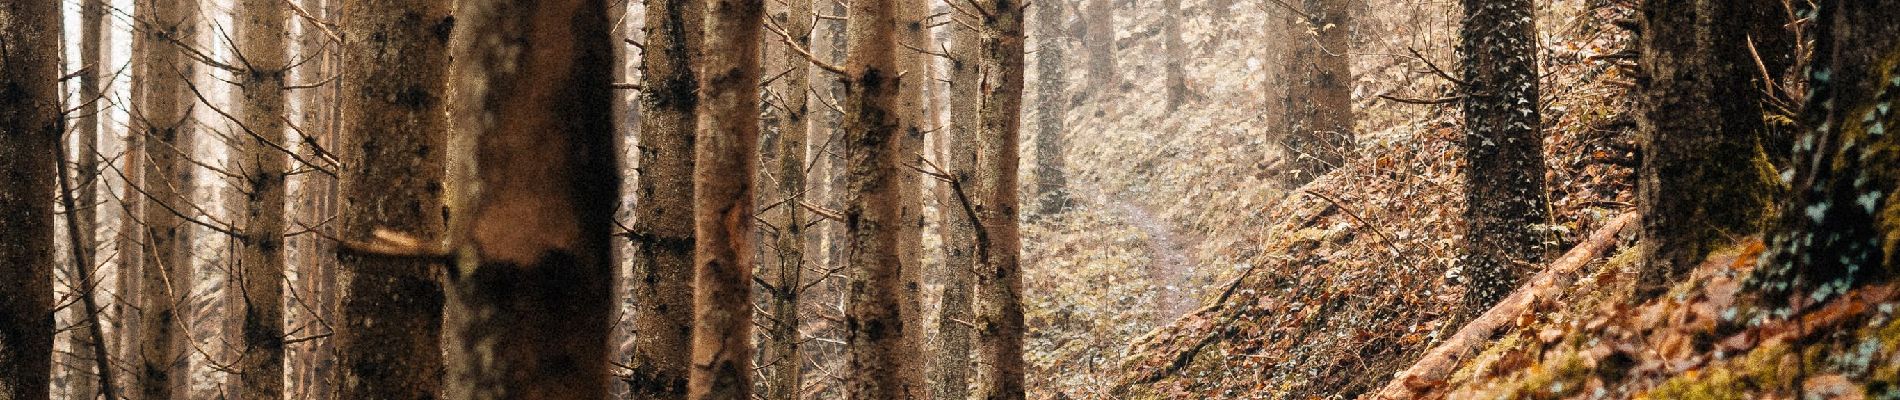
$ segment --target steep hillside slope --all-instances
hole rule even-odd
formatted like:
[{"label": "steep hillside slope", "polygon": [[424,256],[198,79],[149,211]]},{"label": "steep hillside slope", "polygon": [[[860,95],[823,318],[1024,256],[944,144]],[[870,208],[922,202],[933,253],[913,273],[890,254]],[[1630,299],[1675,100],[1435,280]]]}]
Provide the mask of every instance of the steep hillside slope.
[{"label": "steep hillside slope", "polygon": [[[1039,398],[1176,398],[1189,395],[1228,398],[1349,398],[1382,387],[1393,374],[1456,329],[1448,319],[1461,291],[1450,257],[1461,233],[1456,109],[1452,106],[1407,104],[1379,98],[1441,98],[1450,88],[1429,65],[1450,65],[1455,13],[1438,2],[1372,0],[1355,30],[1354,73],[1361,145],[1357,160],[1300,189],[1280,186],[1277,147],[1261,103],[1261,64],[1257,34],[1264,9],[1190,17],[1185,41],[1202,51],[1189,63],[1189,83],[1200,100],[1172,113],[1161,110],[1160,60],[1122,63],[1127,83],[1119,88],[1070,87],[1085,94],[1069,118],[1071,182],[1082,201],[1064,217],[1034,220],[1026,235],[1030,293],[1092,293],[1094,297],[1031,297],[1033,377]],[[1563,249],[1629,208],[1633,140],[1627,115],[1630,60],[1617,54],[1628,45],[1628,34],[1612,24],[1630,15],[1626,5],[1580,0],[1553,0],[1543,10],[1547,144],[1555,217],[1547,229]],[[1160,42],[1143,35],[1153,22],[1138,13],[1121,18],[1125,54],[1158,54]],[[1185,296],[1192,307],[1179,307],[1168,296]],[[1411,47],[1430,62],[1413,57]]]}]

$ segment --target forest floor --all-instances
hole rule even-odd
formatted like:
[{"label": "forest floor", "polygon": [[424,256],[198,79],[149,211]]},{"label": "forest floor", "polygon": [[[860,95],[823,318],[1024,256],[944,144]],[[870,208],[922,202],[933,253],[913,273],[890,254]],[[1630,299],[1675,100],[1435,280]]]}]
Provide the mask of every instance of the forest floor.
[{"label": "forest floor", "polygon": [[[1079,97],[1067,120],[1069,177],[1077,201],[1063,215],[1031,217],[1024,232],[1032,398],[1050,399],[1657,398],[1844,398],[1900,398],[1900,289],[1888,283],[1861,288],[1818,310],[1761,320],[1737,333],[1716,328],[1736,315],[1735,288],[1761,250],[1759,239],[1744,237],[1713,257],[1666,297],[1647,303],[1630,300],[1636,245],[1629,229],[1605,229],[1632,211],[1636,143],[1633,113],[1633,34],[1616,25],[1634,15],[1628,1],[1539,0],[1548,189],[1552,205],[1550,260],[1566,254],[1560,274],[1528,267],[1519,274],[1540,283],[1524,288],[1522,306],[1469,325],[1455,316],[1463,289],[1454,258],[1462,239],[1461,131],[1456,106],[1401,104],[1376,97],[1441,98],[1449,87],[1413,57],[1386,57],[1418,48],[1423,56],[1451,66],[1454,25],[1422,16],[1456,15],[1429,4],[1403,0],[1375,0],[1358,30],[1367,40],[1354,63],[1360,155],[1306,186],[1287,188],[1276,175],[1281,158],[1264,116],[1235,110],[1263,110],[1257,40],[1223,31],[1260,24],[1254,12],[1189,22],[1186,41],[1200,52],[1188,69],[1197,102],[1172,111],[1159,106],[1161,61],[1122,63],[1125,86],[1093,88],[1072,77],[1069,90]],[[1446,374],[1421,378],[1396,376],[1447,343],[1476,344],[1437,364]],[[1124,16],[1125,53],[1160,54],[1160,46],[1141,36],[1154,20]]]}]

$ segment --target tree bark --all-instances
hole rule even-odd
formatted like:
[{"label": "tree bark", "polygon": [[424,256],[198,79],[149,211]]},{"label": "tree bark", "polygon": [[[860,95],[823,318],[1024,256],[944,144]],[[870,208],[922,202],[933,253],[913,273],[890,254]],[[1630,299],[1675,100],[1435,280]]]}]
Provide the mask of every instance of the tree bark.
[{"label": "tree bark", "polygon": [[[89,206],[72,210],[79,236],[72,245],[89,255],[96,255],[99,243],[96,234],[99,222],[96,210],[98,183],[103,174],[99,167],[100,105],[103,101],[99,70],[106,68],[101,52],[107,41],[104,0],[86,0],[81,3],[80,42],[80,64],[84,69],[78,73],[79,89],[78,104],[72,118],[78,143],[71,151],[76,177],[73,197],[76,203]],[[70,352],[65,361],[70,384],[69,391],[74,398],[93,399],[99,392],[98,371],[94,367],[97,360],[90,360],[84,354],[94,354],[88,350],[97,345],[96,338],[89,336],[90,327],[94,322],[89,310],[73,310],[71,319],[87,329],[75,329],[66,337]],[[74,262],[73,276],[93,276],[92,265]],[[96,294],[97,287],[86,285],[83,289]]]},{"label": "tree bark", "polygon": [[141,192],[150,203],[143,209],[143,239],[147,242],[141,274],[140,353],[136,364],[142,400],[163,400],[186,395],[190,353],[185,350],[186,334],[193,268],[189,249],[191,229],[177,210],[186,210],[194,184],[193,173],[185,162],[193,146],[195,131],[190,114],[198,100],[189,85],[196,74],[196,62],[188,58],[181,44],[196,44],[200,11],[196,0],[157,3],[150,11],[141,6],[136,19],[151,24],[139,32],[146,48],[146,72],[150,74],[141,104],[144,111],[134,129],[144,130],[144,171]]},{"label": "tree bark", "polygon": [[1115,57],[1117,36],[1113,3],[1109,0],[1086,0],[1083,10],[1083,26],[1085,31],[1083,43],[1088,55],[1088,67],[1091,85],[1095,91],[1089,94],[1096,96],[1112,96],[1119,92],[1120,80],[1117,62]]},{"label": "tree bark", "polygon": [[693,359],[687,398],[698,400],[750,400],[752,389],[752,285],[754,210],[755,175],[758,167],[759,116],[760,46],[764,12],[762,0],[716,0],[708,4],[698,103],[705,107],[698,116],[698,136],[695,141],[694,192],[695,253]]},{"label": "tree bark", "polygon": [[[782,110],[776,143],[777,197],[771,200],[777,202],[768,217],[777,228],[775,273],[768,280],[769,309],[773,317],[768,323],[767,345],[762,351],[766,365],[766,399],[795,400],[800,398],[802,383],[802,361],[799,306],[801,298],[808,223],[801,205],[806,199],[807,138],[810,130],[808,99],[810,63],[796,50],[786,45],[778,55],[787,69],[776,84]],[[789,34],[794,45],[809,49],[814,16],[812,0],[791,0],[773,18]]]},{"label": "tree bark", "polygon": [[[969,397],[969,378],[973,331],[970,327],[976,247],[973,222],[963,209],[965,198],[950,194],[947,201],[939,205],[939,214],[942,224],[939,232],[944,248],[943,292],[940,299],[938,325],[939,344],[934,355],[929,383],[936,399],[965,399]],[[959,21],[946,25],[951,33],[949,68],[951,120],[944,149],[944,165],[955,184],[968,191],[976,173],[977,141],[981,120],[978,114],[982,100],[978,79],[978,19],[962,13],[952,13]],[[956,186],[945,190],[956,191]]]},{"label": "tree bark", "polygon": [[1165,109],[1171,112],[1178,109],[1187,95],[1189,89],[1185,80],[1184,64],[1188,59],[1181,33],[1181,0],[1163,0],[1162,28],[1163,32]]},{"label": "tree bark", "polygon": [[1704,256],[1730,239],[1757,233],[1774,197],[1773,169],[1760,142],[1763,133],[1761,91],[1754,83],[1761,74],[1751,61],[1747,43],[1754,19],[1748,18],[1746,8],[1756,7],[1729,1],[1693,0],[1647,0],[1643,5],[1640,61],[1644,74],[1639,132],[1644,151],[1638,179],[1639,201],[1643,215],[1644,266],[1638,281],[1639,296],[1648,298],[1660,295],[1702,261]]},{"label": "tree bark", "polygon": [[598,399],[606,397],[613,273],[610,242],[619,181],[613,128],[613,49],[605,0],[463,0],[453,15],[456,26],[450,39],[450,70],[458,90],[451,94],[452,126],[474,140],[472,172],[476,185],[456,187],[473,193],[460,193],[451,233],[445,315],[446,387],[448,399]]},{"label": "tree bark", "polygon": [[237,50],[247,71],[239,75],[242,99],[239,115],[240,127],[248,133],[240,137],[241,149],[239,169],[246,180],[242,248],[237,269],[241,301],[242,352],[238,362],[241,398],[249,400],[282,399],[284,375],[284,286],[285,280],[284,234],[286,227],[286,188],[288,153],[279,149],[287,149],[285,80],[289,70],[287,25],[290,12],[284,0],[245,0],[240,2],[235,19]]},{"label": "tree bark", "polygon": [[[1064,133],[1069,102],[1067,91],[1066,48],[1068,39],[1063,30],[1063,1],[1045,1],[1036,4],[1037,60],[1038,91],[1037,96],[1037,130],[1034,148],[1035,154],[1036,198],[1038,202],[1038,215],[1054,215],[1062,212],[1070,202],[1066,189],[1066,164],[1063,151]],[[1170,85],[1182,82],[1175,79],[1180,71],[1177,57],[1170,56]],[[1168,25],[1176,29],[1170,49],[1179,49],[1178,21]],[[1178,0],[1167,0],[1172,4],[1178,6]],[[1170,97],[1177,94],[1171,90]]]},{"label": "tree bark", "polygon": [[[1900,97],[1900,69],[1891,61],[1900,55],[1900,27],[1891,23],[1900,17],[1900,0],[1852,1],[1820,1],[1814,31],[1817,42],[1808,78],[1811,92],[1798,122],[1804,131],[1796,140],[1793,175],[1784,175],[1793,187],[1792,197],[1782,205],[1775,232],[1768,240],[1768,253],[1744,286],[1760,295],[1771,307],[1761,311],[1780,315],[1837,297],[1858,283],[1893,278],[1900,267],[1900,175],[1900,136],[1891,131],[1900,127],[1900,112],[1891,107]],[[1817,10],[1807,9],[1803,15],[1816,15]]]},{"label": "tree bark", "polygon": [[690,349],[694,314],[693,303],[694,196],[692,175],[695,168],[694,151],[699,104],[696,68],[700,64],[705,8],[704,0],[647,0],[645,13],[644,88],[641,97],[640,163],[633,229],[634,251],[634,346],[630,384],[634,398],[665,400],[684,399],[691,368]]},{"label": "tree bark", "polygon": [[975,213],[978,217],[975,323],[977,334],[976,365],[980,366],[973,394],[975,398],[987,400],[1019,400],[1025,397],[1023,352],[1025,328],[1022,299],[1018,186],[1018,151],[1024,68],[1024,46],[1023,7],[1013,0],[982,0],[978,6],[985,13],[979,41],[980,109],[981,129],[977,136]]},{"label": "tree bark", "polygon": [[[300,261],[294,264],[297,285],[295,291],[304,304],[290,309],[292,326],[320,326],[329,328],[330,338],[308,340],[292,349],[291,363],[292,387],[286,389],[297,396],[321,399],[334,398],[335,351],[340,321],[333,312],[339,308],[336,275],[338,261],[332,240],[316,235],[306,235],[296,242]],[[342,107],[333,98],[339,83],[331,81],[314,88],[293,92],[299,117],[294,141],[300,144],[298,151],[307,159],[331,159],[337,139],[330,123]],[[294,68],[298,82],[309,84],[327,81],[336,70],[335,55],[328,47],[331,43],[318,24],[334,13],[326,0],[299,0],[300,7],[314,18],[295,17],[299,30],[296,59],[309,60]],[[335,178],[320,174],[304,174],[292,180],[298,182],[297,229],[312,229],[336,216],[336,204],[341,191]]]},{"label": "tree bark", "polygon": [[1547,240],[1536,227],[1547,223],[1548,198],[1544,186],[1544,162],[1540,119],[1537,65],[1535,61],[1536,31],[1531,0],[1462,0],[1466,14],[1460,33],[1461,68],[1467,97],[1462,105],[1465,127],[1464,144],[1467,169],[1465,175],[1465,241],[1460,247],[1461,267],[1468,279],[1464,301],[1467,315],[1484,311],[1510,292],[1521,273],[1543,263]]},{"label": "tree bark", "polygon": [[854,0],[849,3],[848,44],[844,130],[848,180],[844,208],[850,275],[846,320],[849,359],[847,395],[855,399],[924,399],[920,351],[921,324],[914,319],[915,284],[915,265],[906,246],[914,243],[905,237],[917,231],[907,226],[915,214],[911,200],[919,198],[914,178],[906,181],[906,163],[915,162],[920,137],[916,127],[921,84],[908,81],[901,75],[905,66],[918,66],[907,50],[900,54],[897,43],[913,43],[913,28],[918,22],[908,18],[915,7],[900,0]]},{"label": "tree bark", "polygon": [[[131,117],[123,139],[123,160],[113,172],[121,178],[119,227],[116,239],[118,278],[116,283],[115,342],[118,346],[115,357],[130,366],[141,358],[138,303],[141,298],[143,256],[147,250],[143,237],[142,212],[144,197],[138,190],[144,168],[143,141],[145,133],[136,117]],[[147,61],[147,41],[133,38],[131,53],[127,61],[129,77],[128,98],[133,100],[126,107],[130,116],[142,115],[144,110],[143,99],[151,78]],[[139,373],[125,374],[118,386],[130,393],[137,390]]]},{"label": "tree bark", "polygon": [[0,37],[0,74],[0,266],[0,281],[9,286],[9,294],[0,297],[0,399],[47,399],[50,393],[54,331],[53,273],[55,261],[53,240],[55,149],[63,128],[59,91],[60,59],[60,3],[48,0],[14,1],[0,6]]},{"label": "tree bark", "polygon": [[1350,72],[1349,35],[1352,22],[1347,0],[1303,0],[1300,16],[1293,17],[1288,36],[1290,43],[1288,56],[1283,60],[1288,88],[1283,144],[1291,161],[1288,175],[1290,186],[1300,186],[1345,163],[1354,151],[1354,117],[1351,98],[1353,79]]},{"label": "tree bark", "polygon": [[[353,240],[364,240],[377,228],[436,238],[446,232],[443,199],[448,124],[446,110],[449,33],[454,25],[448,0],[355,0],[344,3],[341,82],[348,88],[342,92],[343,139],[339,149],[349,167],[341,171],[342,191],[347,206],[341,208],[342,233]],[[336,350],[342,365],[341,398],[432,399],[442,395],[444,367],[441,343],[444,294],[435,274],[440,262],[345,255],[339,258],[346,295],[342,296]]]}]

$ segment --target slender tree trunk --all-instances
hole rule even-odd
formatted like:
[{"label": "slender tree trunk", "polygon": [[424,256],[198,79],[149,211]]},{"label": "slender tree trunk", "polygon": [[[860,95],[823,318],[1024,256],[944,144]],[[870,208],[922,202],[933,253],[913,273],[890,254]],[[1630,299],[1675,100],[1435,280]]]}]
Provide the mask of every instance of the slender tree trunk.
[{"label": "slender tree trunk", "polygon": [[[98,183],[103,174],[99,167],[100,114],[103,102],[99,71],[108,68],[103,62],[102,49],[108,40],[105,35],[106,25],[104,19],[105,7],[104,0],[86,0],[81,3],[80,44],[80,65],[85,69],[79,72],[79,105],[74,112],[72,123],[76,125],[73,131],[79,143],[71,152],[75,165],[75,203],[86,207],[76,207],[72,210],[79,236],[72,245],[90,255],[98,254],[97,226],[99,222],[96,211]],[[68,391],[76,398],[91,399],[98,395],[98,371],[94,367],[96,360],[88,360],[89,349],[100,344],[88,334],[93,321],[87,310],[75,310],[72,319],[88,329],[73,329],[67,339],[71,351],[65,362],[71,386]],[[91,275],[93,265],[74,262],[73,276]],[[83,286],[81,290],[96,293],[97,287]]]},{"label": "slender tree trunk", "polygon": [[982,0],[978,6],[986,13],[979,40],[980,108],[981,129],[977,136],[976,199],[974,212],[979,216],[977,250],[975,323],[977,334],[976,365],[982,366],[977,375],[973,397],[986,400],[1019,400],[1025,398],[1023,349],[1025,336],[1021,281],[1018,182],[1018,151],[1023,82],[1024,50],[1023,8],[1009,0]]},{"label": "slender tree trunk", "polygon": [[[778,131],[776,158],[778,174],[776,206],[769,217],[778,230],[775,276],[768,280],[772,285],[769,291],[771,319],[769,323],[768,344],[762,351],[767,364],[766,399],[795,400],[801,396],[802,360],[799,310],[807,235],[805,229],[808,223],[800,205],[806,198],[807,137],[810,129],[808,99],[810,65],[798,51],[786,46],[779,55],[789,69],[780,79],[777,86],[783,112]],[[774,19],[791,35],[792,44],[810,49],[812,26],[814,22],[812,0],[791,0]]]},{"label": "slender tree trunk", "polygon": [[[348,166],[340,175],[344,202],[341,232],[353,238],[364,238],[377,228],[438,238],[445,230],[443,197],[448,124],[446,110],[449,33],[453,24],[449,0],[355,0],[344,3],[341,82],[349,88],[342,92],[343,140],[339,149]],[[341,398],[430,399],[441,395],[445,368],[440,345],[444,296],[434,271],[442,265],[430,262],[346,255],[340,258],[347,295],[342,297],[336,351],[342,365]]]},{"label": "slender tree trunk", "polygon": [[[942,275],[944,286],[939,308],[938,329],[939,340],[929,381],[933,387],[932,392],[936,399],[965,399],[969,397],[969,389],[972,331],[967,324],[973,321],[971,308],[976,248],[974,227],[961,202],[968,200],[951,193],[947,202],[940,204],[939,213],[943,225],[940,229],[944,250],[945,266]],[[953,13],[959,21],[946,25],[951,32],[949,68],[951,121],[947,132],[949,137],[944,147],[944,164],[955,183],[967,190],[975,178],[977,134],[980,130],[980,117],[978,113],[981,103],[977,60],[979,32],[974,27],[980,24],[976,19],[961,13]],[[953,193],[957,188],[945,188]]]},{"label": "slender tree trunk", "polygon": [[453,127],[474,139],[473,185],[457,187],[474,192],[453,195],[460,201],[450,240],[454,264],[447,270],[448,278],[445,336],[448,399],[598,399],[606,397],[613,273],[610,242],[619,183],[613,126],[613,47],[605,0],[463,0],[453,16],[455,27],[451,40],[451,72],[458,89],[452,95]]},{"label": "slender tree trunk", "polygon": [[[88,267],[76,267],[73,278],[78,286],[84,289],[76,291],[80,300],[76,320],[85,327],[84,332],[74,332],[74,336],[84,335],[87,339],[75,341],[76,345],[69,350],[74,353],[89,352],[92,359],[87,360],[83,357],[73,357],[73,361],[91,364],[91,368],[76,368],[77,372],[67,377],[72,381],[67,396],[78,399],[92,399],[102,393],[109,399],[117,399],[113,379],[113,370],[109,364],[108,350],[101,345],[88,345],[104,343],[102,312],[92,289],[97,282],[93,274],[94,270]],[[61,206],[67,210],[79,209],[72,193],[74,187],[66,166],[67,160],[63,158],[56,160]],[[77,212],[69,211],[66,215],[66,237],[70,243],[88,243],[80,228],[81,222]],[[75,266],[93,266],[92,247],[75,245],[68,247],[70,258]],[[98,371],[98,381],[103,391],[90,387],[94,382],[91,378],[92,371]],[[63,154],[68,150],[60,145],[59,154]]]},{"label": "slender tree trunk", "polygon": [[[147,65],[147,42],[134,37],[129,62],[128,98],[133,100],[127,106],[129,118],[123,141],[123,160],[113,172],[121,178],[119,227],[116,240],[118,271],[115,324],[118,328],[114,341],[117,345],[116,358],[129,365],[140,360],[140,339],[138,303],[141,298],[143,256],[147,250],[143,239],[142,206],[145,197],[139,192],[144,161],[143,145],[145,132],[138,117],[144,113],[143,98],[151,79]],[[130,392],[137,390],[139,374],[125,374],[118,386]],[[149,15],[142,11],[136,11],[141,15]]]},{"label": "slender tree trunk", "polygon": [[1162,22],[1165,72],[1164,82],[1165,94],[1165,109],[1171,112],[1178,109],[1189,92],[1185,77],[1184,65],[1190,58],[1186,55],[1185,44],[1182,39],[1181,14],[1181,0],[1162,0],[1163,8]]},{"label": "slender tree trunk", "polygon": [[191,78],[196,76],[196,62],[188,59],[179,43],[196,44],[199,7],[195,0],[156,3],[152,10],[140,9],[138,20],[149,24],[139,39],[146,42],[148,85],[143,94],[141,120],[135,129],[143,128],[145,161],[141,191],[151,202],[143,209],[143,239],[147,242],[141,277],[140,354],[135,365],[142,400],[163,400],[186,395],[190,353],[185,350],[193,269],[189,250],[190,230],[177,210],[188,210],[194,178],[185,158],[190,156],[195,134],[190,114],[198,100],[189,87]]},{"label": "slender tree trunk", "polygon": [[1760,142],[1763,131],[1760,89],[1753,83],[1760,74],[1752,63],[1734,62],[1751,58],[1747,45],[1751,20],[1744,14],[1749,6],[1729,1],[1693,0],[1650,0],[1643,3],[1642,53],[1641,64],[1644,71],[1642,113],[1639,125],[1644,154],[1639,172],[1639,199],[1643,216],[1644,266],[1639,281],[1639,295],[1646,298],[1661,294],[1729,238],[1749,235],[1759,230],[1774,195],[1774,171]]},{"label": "slender tree trunk", "polygon": [[[334,399],[328,372],[333,371],[337,321],[327,311],[332,308],[322,300],[335,298],[333,268],[336,258],[327,239],[314,235],[306,235],[298,243],[301,261],[295,265],[298,287],[295,292],[301,304],[291,308],[294,327],[328,327],[332,338],[306,341],[291,359],[294,392],[299,398]],[[297,148],[307,160],[328,159],[335,143],[319,141],[328,132],[330,109],[330,88],[340,83],[330,82],[321,87],[295,91],[299,117],[294,140],[301,145]],[[328,67],[330,39],[312,19],[295,17],[300,34],[297,46],[297,60],[310,59],[295,68],[298,82],[308,84],[327,81],[333,71]],[[337,194],[335,179],[321,174],[304,174],[298,179],[297,229],[308,229],[333,216],[328,205]],[[299,0],[300,8],[320,19],[327,14],[325,0]]]},{"label": "slender tree trunk", "polygon": [[56,159],[50,150],[55,149],[63,129],[59,91],[60,59],[60,2],[46,0],[11,1],[0,6],[0,42],[0,80],[0,266],[0,282],[8,286],[8,294],[0,297],[0,399],[47,399],[50,393],[54,331],[53,275],[55,262],[53,236]]},{"label": "slender tree trunk", "polygon": [[1091,94],[1098,96],[1112,96],[1119,92],[1120,80],[1117,62],[1115,56],[1116,50],[1117,28],[1114,22],[1114,3],[1109,0],[1086,0],[1082,16],[1085,33],[1083,43],[1088,55],[1088,67],[1091,85],[1097,91]]},{"label": "slender tree trunk", "polygon": [[920,327],[907,325],[905,302],[914,299],[906,290],[905,238],[905,191],[903,164],[915,158],[909,152],[906,115],[916,114],[901,107],[917,104],[906,99],[901,68],[911,59],[896,51],[905,5],[896,2],[905,0],[855,0],[850,2],[849,36],[844,124],[848,182],[844,213],[847,229],[850,278],[846,320],[849,359],[847,395],[855,399],[923,399],[920,363],[912,336],[921,334]]},{"label": "slender tree trunk", "polygon": [[240,119],[247,134],[240,137],[241,145],[239,168],[245,179],[244,234],[237,277],[241,291],[242,351],[238,364],[241,377],[240,397],[249,400],[282,399],[284,375],[284,286],[285,280],[284,234],[286,227],[286,196],[287,150],[285,84],[289,69],[287,24],[290,13],[284,0],[243,0],[238,6],[236,20],[237,49],[248,69],[240,78],[242,101]]},{"label": "slender tree trunk", "polygon": [[914,169],[922,166],[925,146],[924,135],[930,128],[926,116],[929,105],[925,97],[925,86],[932,82],[927,63],[934,60],[930,54],[914,50],[931,48],[931,35],[927,26],[928,0],[886,0],[895,2],[896,45],[893,49],[898,67],[899,99],[896,116],[900,122],[896,145],[899,163],[893,173],[898,195],[898,223],[893,225],[897,236],[900,286],[900,317],[906,329],[903,336],[907,360],[912,360],[903,372],[907,379],[915,379],[916,385],[911,392],[921,399],[930,396],[925,385],[926,329],[923,320],[923,258],[924,198],[923,176]]},{"label": "slender tree trunk", "polygon": [[1536,28],[1531,0],[1462,0],[1466,14],[1461,31],[1462,79],[1468,84],[1463,109],[1465,128],[1464,143],[1466,163],[1466,237],[1460,253],[1462,268],[1469,280],[1464,298],[1466,312],[1471,315],[1484,311],[1515,288],[1520,273],[1542,264],[1547,240],[1536,227],[1547,223],[1548,201],[1545,189],[1536,55]]},{"label": "slender tree trunk", "polygon": [[760,48],[764,9],[762,0],[717,0],[708,4],[699,103],[705,107],[698,116],[698,136],[695,142],[694,197],[695,237],[693,363],[687,397],[697,400],[750,400],[752,388],[752,329],[751,285],[754,244],[750,242],[754,224],[752,211],[758,158],[759,122],[752,117],[759,114]]},{"label": "slender tree trunk", "polygon": [[[1054,215],[1062,212],[1070,201],[1067,194],[1063,142],[1068,106],[1066,67],[1066,38],[1062,28],[1064,1],[1044,1],[1036,3],[1037,65],[1038,92],[1037,97],[1037,130],[1034,148],[1035,154],[1036,197],[1040,215]],[[1180,72],[1179,57],[1169,56],[1170,85],[1180,82],[1175,79]],[[1173,41],[1169,42],[1170,52],[1180,48],[1178,33],[1178,22],[1170,22],[1169,26],[1174,30]],[[1179,0],[1166,0],[1178,7]],[[1170,96],[1176,95],[1171,86]],[[1177,21],[1173,16],[1168,21]]]},{"label": "slender tree trunk", "polygon": [[[1900,27],[1891,22],[1900,19],[1900,0],[1820,1],[1814,29],[1817,40],[1809,78],[1811,93],[1798,121],[1804,132],[1796,139],[1791,197],[1781,208],[1776,231],[1768,241],[1769,253],[1745,285],[1771,305],[1764,311],[1799,309],[1837,297],[1859,283],[1889,279],[1900,272],[1900,194],[1900,136],[1892,131],[1900,127],[1900,111],[1891,106],[1900,99],[1900,69],[1891,61],[1900,55]],[[1816,15],[1817,9],[1806,9],[1803,15]]]},{"label": "slender tree trunk", "polygon": [[[1262,70],[1264,75],[1262,85],[1264,96],[1262,111],[1264,126],[1274,128],[1266,136],[1271,142],[1283,142],[1287,133],[1281,130],[1286,126],[1292,105],[1296,99],[1291,96],[1292,81],[1289,77],[1289,68],[1284,67],[1291,63],[1290,58],[1293,48],[1292,39],[1295,34],[1294,27],[1297,22],[1296,17],[1289,12],[1270,12],[1265,15],[1263,27]],[[1283,160],[1292,160],[1296,155],[1285,145],[1279,147],[1284,153],[1280,155]],[[1290,173],[1286,182],[1292,182]],[[1268,7],[1281,7],[1277,3]],[[1277,174],[1285,171],[1270,171]]]},{"label": "slender tree trunk", "polygon": [[700,61],[705,9],[704,0],[647,0],[645,14],[644,89],[641,95],[640,161],[633,238],[635,243],[633,296],[635,343],[630,382],[633,398],[665,400],[684,399],[691,368],[690,349],[693,321],[693,259],[694,239],[693,204],[694,139],[696,135],[699,102],[696,69]]},{"label": "slender tree trunk", "polygon": [[1291,160],[1289,177],[1291,186],[1300,186],[1345,163],[1353,151],[1354,139],[1351,95],[1353,79],[1349,67],[1349,37],[1351,18],[1347,0],[1302,0],[1304,16],[1294,18],[1290,36],[1290,55],[1283,60],[1289,87],[1283,143]]},{"label": "slender tree trunk", "polygon": [[[826,162],[830,164],[832,173],[827,183],[831,188],[831,195],[825,198],[827,209],[842,210],[848,178],[846,158],[842,156],[845,138],[843,130],[844,115],[841,108],[829,113],[825,123],[833,144],[825,154]],[[847,229],[842,221],[831,223],[826,239],[827,243],[826,252],[831,268],[840,268],[848,263],[846,253]],[[846,51],[848,47],[847,22],[843,20],[830,20],[827,24],[831,61],[834,65],[842,65],[846,60]],[[832,105],[841,106],[846,96],[845,79],[839,75],[827,80],[827,97]],[[832,5],[830,15],[841,16],[848,14],[847,1],[829,1]]]}]

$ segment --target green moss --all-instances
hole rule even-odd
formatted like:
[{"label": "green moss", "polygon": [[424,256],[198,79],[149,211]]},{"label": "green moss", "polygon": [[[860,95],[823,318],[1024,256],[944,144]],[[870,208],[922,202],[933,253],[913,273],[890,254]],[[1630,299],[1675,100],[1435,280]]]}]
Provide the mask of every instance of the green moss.
[{"label": "green moss", "polygon": [[1694,399],[1699,400],[1748,399],[1764,391],[1781,386],[1779,380],[1783,374],[1781,362],[1791,351],[1788,345],[1777,343],[1755,349],[1745,356],[1714,366],[1676,376],[1660,385],[1645,396],[1654,399]]},{"label": "green moss", "polygon": [[1517,348],[1520,335],[1505,335],[1504,337],[1493,343],[1477,356],[1466,362],[1450,376],[1450,382],[1469,382],[1478,381],[1482,372],[1488,370],[1507,352]]},{"label": "green moss", "polygon": [[1591,370],[1580,355],[1573,353],[1567,353],[1557,360],[1532,367],[1525,376],[1514,385],[1509,397],[1520,399],[1553,399],[1564,398],[1577,393],[1591,377]]}]

